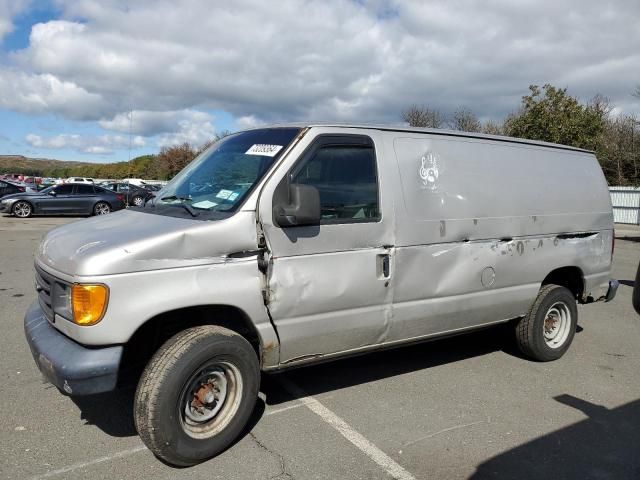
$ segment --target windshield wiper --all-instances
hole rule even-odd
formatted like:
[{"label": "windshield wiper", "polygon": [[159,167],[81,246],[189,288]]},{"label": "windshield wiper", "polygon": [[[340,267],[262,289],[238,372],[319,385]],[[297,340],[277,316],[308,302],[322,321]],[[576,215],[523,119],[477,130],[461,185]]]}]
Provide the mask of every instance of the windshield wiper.
[{"label": "windshield wiper", "polygon": [[[159,200],[165,201],[166,200],[179,200],[182,202],[173,205],[178,205],[182,207],[190,214],[194,217],[198,217],[200,212],[196,212],[186,201],[192,201],[192,199],[187,197],[181,197],[174,195],[163,197]],[[154,204],[155,207],[155,201]]]},{"label": "windshield wiper", "polygon": [[172,195],[170,196],[163,197],[159,200],[165,201],[174,200],[188,201],[191,201],[192,199],[188,197],[182,197],[174,195]]},{"label": "windshield wiper", "polygon": [[189,212],[193,217],[195,217],[199,216],[199,212],[197,212],[189,205],[185,203],[181,203],[177,205],[179,205]]}]

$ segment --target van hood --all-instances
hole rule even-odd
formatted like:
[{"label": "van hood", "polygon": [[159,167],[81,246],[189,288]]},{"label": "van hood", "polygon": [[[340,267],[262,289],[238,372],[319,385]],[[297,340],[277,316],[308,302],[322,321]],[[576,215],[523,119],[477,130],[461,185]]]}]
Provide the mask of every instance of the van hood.
[{"label": "van hood", "polygon": [[199,221],[128,210],[82,220],[53,229],[43,239],[37,253],[37,262],[71,276],[95,276],[191,266],[232,261],[228,256],[233,253],[257,251],[255,215],[254,211],[242,211],[225,220]]}]

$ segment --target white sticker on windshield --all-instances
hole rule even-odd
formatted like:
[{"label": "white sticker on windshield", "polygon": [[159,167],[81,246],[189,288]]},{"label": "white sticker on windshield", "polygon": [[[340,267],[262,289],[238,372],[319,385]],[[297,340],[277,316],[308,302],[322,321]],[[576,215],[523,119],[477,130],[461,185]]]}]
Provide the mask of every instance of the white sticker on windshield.
[{"label": "white sticker on windshield", "polygon": [[208,200],[203,200],[203,201],[192,203],[192,206],[198,208],[211,208],[219,204],[210,201]]},{"label": "white sticker on windshield", "polygon": [[233,193],[228,196],[228,200],[233,201],[240,195],[236,192]]},{"label": "white sticker on windshield", "polygon": [[216,198],[225,199],[227,199],[234,193],[230,190],[222,189],[216,194]]},{"label": "white sticker on windshield", "polygon": [[249,148],[244,154],[251,155],[257,155],[273,157],[284,147],[281,145],[259,144],[255,144]]}]

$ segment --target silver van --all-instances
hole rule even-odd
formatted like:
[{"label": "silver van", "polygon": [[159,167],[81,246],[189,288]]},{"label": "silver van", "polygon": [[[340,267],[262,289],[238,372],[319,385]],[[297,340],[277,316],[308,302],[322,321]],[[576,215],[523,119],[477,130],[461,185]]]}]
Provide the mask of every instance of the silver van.
[{"label": "silver van", "polygon": [[110,391],[132,376],[136,381],[135,422],[141,437],[154,454],[173,465],[189,466],[219,453],[239,435],[253,410],[259,388],[260,374],[510,322],[521,351],[535,361],[559,359],[572,343],[577,323],[577,305],[614,298],[618,283],[610,278],[614,239],[612,209],[606,181],[593,153],[569,147],[517,139],[425,129],[323,124],[281,126],[248,130],[224,138],[199,156],[144,206],[55,228],[41,242],[35,261],[37,298],[25,315],[25,333],[35,360],[48,380],[70,396]]}]

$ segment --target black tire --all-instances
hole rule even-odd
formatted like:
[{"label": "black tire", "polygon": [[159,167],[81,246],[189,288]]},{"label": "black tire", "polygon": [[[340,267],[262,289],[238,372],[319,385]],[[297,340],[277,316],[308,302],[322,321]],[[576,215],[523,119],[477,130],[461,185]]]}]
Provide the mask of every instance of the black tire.
[{"label": "black tire", "polygon": [[19,218],[26,218],[30,217],[33,213],[33,206],[27,201],[20,200],[16,202],[12,205],[12,210],[13,215]]},{"label": "black tire", "polygon": [[107,214],[111,212],[111,207],[108,203],[103,201],[99,201],[94,205],[93,210],[93,215],[100,215]]},{"label": "black tire", "polygon": [[[260,370],[257,355],[250,343],[243,337],[228,329],[216,326],[201,326],[188,329],[179,333],[166,342],[155,354],[143,372],[136,391],[134,403],[134,419],[139,434],[144,443],[156,456],[170,464],[178,466],[190,466],[201,462],[218,454],[230,446],[247,424],[256,402],[260,380]],[[217,375],[231,365],[235,370],[234,374],[225,371],[221,375],[229,380],[233,374],[241,379],[225,384],[225,398],[219,402],[210,400],[211,409],[207,410],[202,402],[200,409],[207,414],[219,407],[218,412],[207,422],[195,423],[188,416],[187,410],[193,415],[202,415],[196,408],[191,408],[198,399],[198,395],[219,394],[221,389],[202,392],[214,384],[209,377]],[[207,378],[207,382],[200,382],[199,378]],[[221,371],[214,370],[219,364]],[[192,388],[194,381],[198,388]]]},{"label": "black tire", "polygon": [[132,205],[135,206],[139,206],[143,205],[144,201],[144,198],[142,197],[143,196],[137,195],[132,198]]},{"label": "black tire", "polygon": [[539,361],[551,361],[562,357],[572,343],[576,329],[578,317],[576,302],[574,295],[566,287],[550,284],[541,288],[536,299],[526,316],[519,320],[516,325],[516,337],[518,346],[522,353],[532,359]]}]

